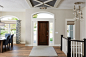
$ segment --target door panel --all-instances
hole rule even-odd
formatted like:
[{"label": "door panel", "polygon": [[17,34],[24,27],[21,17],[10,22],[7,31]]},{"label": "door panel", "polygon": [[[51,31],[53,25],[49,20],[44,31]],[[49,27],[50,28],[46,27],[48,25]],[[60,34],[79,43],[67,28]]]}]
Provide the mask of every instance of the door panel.
[{"label": "door panel", "polygon": [[49,33],[49,22],[47,21],[38,21],[38,45],[48,45]]}]

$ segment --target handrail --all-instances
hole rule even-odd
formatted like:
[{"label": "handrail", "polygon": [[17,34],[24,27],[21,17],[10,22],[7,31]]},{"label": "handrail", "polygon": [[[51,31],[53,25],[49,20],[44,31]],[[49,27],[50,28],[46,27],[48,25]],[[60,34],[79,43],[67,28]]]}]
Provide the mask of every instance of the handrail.
[{"label": "handrail", "polygon": [[68,38],[62,37],[63,38],[67,40],[68,40]]},{"label": "handrail", "polygon": [[71,40],[69,41],[81,42],[85,42],[82,40]]},{"label": "handrail", "polygon": [[[80,53],[81,53],[81,57],[83,56],[83,54],[84,54],[84,57],[86,57],[86,38],[84,38],[83,40],[74,40],[74,39],[71,39],[71,37],[67,37],[67,38],[63,37],[63,35],[61,35],[61,49],[63,52],[66,52],[65,54],[67,54],[67,57],[72,57],[72,53],[73,51],[72,51],[72,47],[76,47],[76,50],[75,51],[76,51],[76,57],[77,57],[77,53],[78,51],[77,51],[77,48],[78,48],[78,42],[80,42],[81,44],[80,46],[81,46],[81,52]],[[84,53],[82,54],[82,43],[84,44]],[[67,43],[67,46],[64,45],[64,42]],[[76,42],[74,45],[74,46],[72,45],[73,44],[73,42]],[[65,49],[68,49],[65,51]],[[66,40],[64,40],[65,38]],[[62,48],[64,49],[62,50]],[[67,41],[66,40],[67,40]],[[66,41],[66,42],[65,41]],[[76,45],[76,46],[75,45]],[[75,56],[75,55],[74,56]]]},{"label": "handrail", "polygon": [[[85,42],[82,40],[71,40],[69,41],[81,42]],[[68,40],[68,38],[62,37],[63,38],[67,40]]]}]

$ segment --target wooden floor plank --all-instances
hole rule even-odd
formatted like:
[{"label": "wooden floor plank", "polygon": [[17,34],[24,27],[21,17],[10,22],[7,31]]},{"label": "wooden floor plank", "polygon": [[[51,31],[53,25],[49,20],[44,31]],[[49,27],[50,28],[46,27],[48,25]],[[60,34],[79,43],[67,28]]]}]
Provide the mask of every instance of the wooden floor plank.
[{"label": "wooden floor plank", "polygon": [[0,53],[0,57],[66,57],[66,56],[60,49],[60,47],[56,47],[56,45],[54,48],[56,52],[58,55],[59,56],[29,56],[30,53],[33,47],[26,46],[22,44],[17,44],[12,47],[14,48],[9,48],[11,49],[3,52],[4,53]]}]

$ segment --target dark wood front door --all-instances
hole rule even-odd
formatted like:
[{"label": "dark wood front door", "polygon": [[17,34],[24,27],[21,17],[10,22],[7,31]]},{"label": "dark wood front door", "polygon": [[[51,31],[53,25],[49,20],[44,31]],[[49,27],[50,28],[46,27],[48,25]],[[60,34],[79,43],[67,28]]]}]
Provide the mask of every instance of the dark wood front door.
[{"label": "dark wood front door", "polygon": [[38,45],[48,45],[48,40],[49,42],[48,38],[49,40],[49,22],[47,21],[38,21]]}]

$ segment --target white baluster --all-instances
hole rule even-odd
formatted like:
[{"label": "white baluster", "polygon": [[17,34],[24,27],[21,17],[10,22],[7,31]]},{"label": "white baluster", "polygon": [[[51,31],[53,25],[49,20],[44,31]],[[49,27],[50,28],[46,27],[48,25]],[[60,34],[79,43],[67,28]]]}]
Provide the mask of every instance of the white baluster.
[{"label": "white baluster", "polygon": [[82,57],[82,41],[81,43],[81,57]]},{"label": "white baluster", "polygon": [[78,57],[80,57],[80,50],[81,46],[80,48],[80,42],[77,43],[78,48],[77,46],[78,50]]},{"label": "white baluster", "polygon": [[77,57],[77,41],[76,43],[76,57]]},{"label": "white baluster", "polygon": [[71,42],[71,57],[72,57],[72,40]]},{"label": "white baluster", "polygon": [[75,57],[75,53],[74,55],[75,49],[74,51],[75,47],[74,49],[75,44],[74,46],[74,40],[73,42],[73,57]]}]

